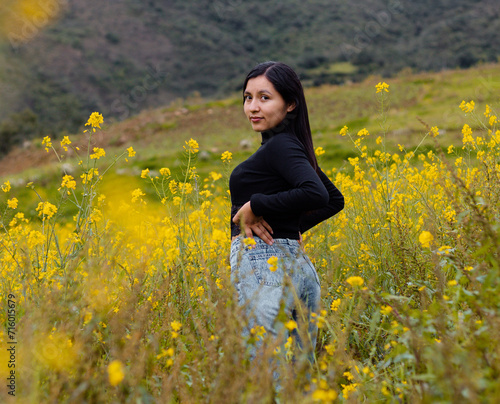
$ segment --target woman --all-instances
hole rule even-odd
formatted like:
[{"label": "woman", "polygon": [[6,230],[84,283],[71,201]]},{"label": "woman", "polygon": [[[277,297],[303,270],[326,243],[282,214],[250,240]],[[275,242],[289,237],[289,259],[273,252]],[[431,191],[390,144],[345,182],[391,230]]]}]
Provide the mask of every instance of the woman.
[{"label": "woman", "polygon": [[[256,66],[248,75],[244,83],[243,97],[244,111],[254,130],[261,133],[263,143],[254,154],[235,168],[230,177],[230,189],[232,205],[231,216],[231,277],[238,293],[239,303],[248,309],[250,330],[255,324],[265,327],[266,331],[276,335],[284,325],[276,320],[282,304],[287,314],[300,324],[300,318],[309,322],[309,350],[313,350],[316,342],[317,327],[309,321],[311,312],[318,312],[320,301],[320,291],[319,278],[313,265],[300,246],[301,234],[342,210],[344,205],[344,197],[318,166],[314,151],[305,98],[301,83],[295,72],[287,65],[277,62],[266,62]],[[305,305],[305,316],[300,316],[298,300]],[[249,243],[249,238],[253,238],[256,243]]]}]

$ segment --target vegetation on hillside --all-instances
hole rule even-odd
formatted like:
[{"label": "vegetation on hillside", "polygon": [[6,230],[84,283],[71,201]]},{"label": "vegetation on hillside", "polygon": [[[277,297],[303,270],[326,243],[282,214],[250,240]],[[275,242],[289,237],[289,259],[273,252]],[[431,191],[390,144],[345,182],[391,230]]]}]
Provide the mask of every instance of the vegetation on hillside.
[{"label": "vegetation on hillside", "polygon": [[[81,112],[98,110],[121,121],[146,108],[167,104],[180,97],[185,98],[196,92],[207,98],[224,97],[238,89],[243,75],[257,62],[270,59],[281,60],[296,67],[308,85],[357,81],[370,74],[391,75],[407,67],[419,71],[469,67],[479,62],[495,61],[500,54],[497,37],[500,21],[495,0],[442,0],[438,1],[376,0],[341,1],[313,0],[309,2],[269,0],[264,3],[229,0],[118,1],[74,0],[67,2],[43,0],[44,9],[23,20],[16,14],[8,21],[16,22],[17,31],[6,28],[0,54],[0,136],[2,143],[10,136],[13,120],[25,109],[36,117],[37,129],[27,134],[21,126],[13,140],[42,135],[63,136],[65,131],[74,132],[83,124]],[[56,16],[60,19],[44,29],[39,28],[39,21],[51,22]],[[18,4],[31,4],[33,0],[23,0]]]}]

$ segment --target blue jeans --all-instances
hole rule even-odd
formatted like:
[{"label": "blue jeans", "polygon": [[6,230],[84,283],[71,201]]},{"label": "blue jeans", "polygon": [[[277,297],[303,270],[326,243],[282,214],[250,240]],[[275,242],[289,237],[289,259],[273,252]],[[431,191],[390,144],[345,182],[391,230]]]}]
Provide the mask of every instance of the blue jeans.
[{"label": "blue jeans", "polygon": [[[274,243],[271,247],[258,237],[254,237],[256,244],[249,248],[244,243],[241,236],[232,241],[230,254],[231,274],[231,280],[236,289],[240,305],[245,307],[248,318],[248,325],[247,332],[255,325],[263,326],[267,332],[277,336],[285,326],[282,321],[277,321],[278,312],[283,308],[288,318],[295,320],[299,325],[307,321],[308,341],[301,341],[298,337],[296,330],[292,332],[300,348],[308,352],[311,360],[315,348],[317,335],[317,324],[310,321],[312,312],[317,313],[320,305],[320,287],[318,275],[314,267],[297,240],[287,239],[274,239]],[[278,257],[277,268],[272,268],[268,261],[272,257]]]}]

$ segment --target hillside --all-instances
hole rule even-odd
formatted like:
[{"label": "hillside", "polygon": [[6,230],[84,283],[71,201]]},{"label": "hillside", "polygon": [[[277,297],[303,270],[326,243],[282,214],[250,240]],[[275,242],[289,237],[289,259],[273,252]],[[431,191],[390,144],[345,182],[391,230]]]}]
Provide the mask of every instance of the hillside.
[{"label": "hillside", "polygon": [[63,131],[74,132],[84,121],[84,116],[97,109],[106,116],[122,120],[144,109],[160,106],[197,93],[206,98],[224,98],[238,89],[245,72],[258,61],[271,59],[284,61],[296,67],[307,85],[312,86],[361,80],[371,74],[392,75],[406,67],[419,71],[471,66],[481,61],[495,61],[500,54],[498,6],[494,0],[423,1],[413,2],[400,0],[342,0],[333,4],[328,0],[296,1],[268,0],[264,2],[189,0],[152,1],[123,0],[104,2],[93,0],[70,0],[56,21],[26,44],[5,40],[0,49],[0,135],[4,150],[26,138],[49,133],[59,137]]},{"label": "hillside", "polygon": [[[197,140],[205,157],[197,165],[201,173],[216,170],[221,152],[227,150],[234,152],[234,162],[240,161],[259,146],[259,136],[253,132],[243,116],[239,93],[220,101],[206,102],[199,98],[193,98],[164,107],[146,110],[119,123],[105,115],[103,129],[93,140],[92,145],[106,148],[109,157],[120,153],[129,146],[133,146],[138,153],[132,162],[119,164],[116,171],[126,176],[137,175],[143,168],[158,169],[162,167],[181,168],[182,146],[186,140],[193,138]],[[403,73],[387,81],[390,85],[389,103],[386,107],[387,129],[387,144],[395,149],[401,143],[409,150],[417,146],[426,131],[419,119],[432,126],[439,126],[442,135],[439,140],[442,147],[461,143],[461,130],[466,118],[458,106],[462,100],[474,100],[480,109],[487,103],[494,108],[499,105],[500,73],[499,64],[488,64],[465,70],[450,70],[437,73]],[[382,78],[373,75],[362,82],[345,85],[326,85],[306,90],[315,146],[322,146],[326,152],[321,158],[322,164],[328,167],[342,167],[348,157],[353,155],[353,148],[348,139],[338,136],[340,128],[346,125],[354,132],[366,127],[375,137],[382,133],[378,104],[375,96],[374,87]],[[15,148],[0,161],[0,172],[3,178],[11,179],[14,184],[40,180],[45,176],[60,175],[59,165],[53,153],[46,153],[39,137],[22,147]],[[83,153],[87,146],[86,134],[69,135],[73,141],[79,144]],[[70,166],[76,164],[76,160],[68,154]],[[240,145],[243,139],[251,146],[246,149]],[[435,148],[430,140],[423,147]]]}]

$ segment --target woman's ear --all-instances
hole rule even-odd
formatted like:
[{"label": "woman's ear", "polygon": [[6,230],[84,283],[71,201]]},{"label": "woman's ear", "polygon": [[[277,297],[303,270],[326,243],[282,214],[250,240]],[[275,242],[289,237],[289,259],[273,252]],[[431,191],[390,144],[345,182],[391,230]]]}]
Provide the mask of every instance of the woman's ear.
[{"label": "woman's ear", "polygon": [[296,105],[296,103],[294,102],[292,103],[290,103],[287,108],[287,112],[291,112],[295,109]]}]

